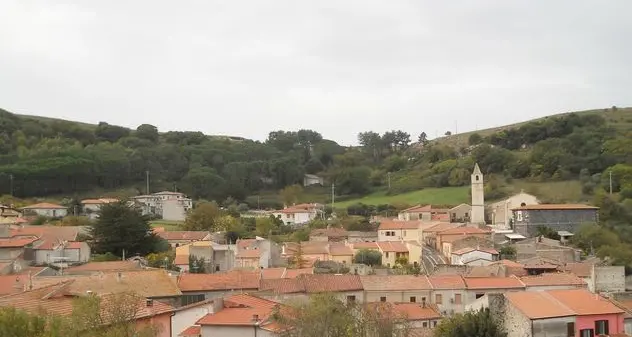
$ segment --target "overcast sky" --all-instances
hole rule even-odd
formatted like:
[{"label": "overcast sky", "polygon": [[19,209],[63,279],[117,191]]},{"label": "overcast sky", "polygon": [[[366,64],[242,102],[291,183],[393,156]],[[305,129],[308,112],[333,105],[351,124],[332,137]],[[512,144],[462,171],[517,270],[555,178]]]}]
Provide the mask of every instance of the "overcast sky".
[{"label": "overcast sky", "polygon": [[144,123],[156,125],[160,131],[192,130],[264,140],[269,131],[308,128],[346,145],[356,143],[357,132],[402,129],[416,137],[422,130],[432,137],[458,127],[459,132],[496,126],[565,111],[632,105],[632,19],[632,1],[473,0],[469,1],[408,0],[270,0],[182,1],[152,0],[114,1],[0,0],[0,107],[18,113],[55,117],[94,123],[101,121],[131,127]]}]

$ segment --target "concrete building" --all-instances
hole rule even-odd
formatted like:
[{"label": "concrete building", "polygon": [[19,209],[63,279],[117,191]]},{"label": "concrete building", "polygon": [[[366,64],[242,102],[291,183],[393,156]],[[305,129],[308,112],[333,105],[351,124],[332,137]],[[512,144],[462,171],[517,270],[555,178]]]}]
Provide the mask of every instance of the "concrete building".
[{"label": "concrete building", "polygon": [[498,260],[499,256],[498,251],[492,248],[482,248],[478,247],[476,248],[466,248],[452,252],[451,259],[451,263],[457,265],[484,266],[488,265]]},{"label": "concrete building", "polygon": [[485,224],[485,216],[484,193],[484,181],[483,174],[480,169],[476,163],[471,177],[471,219],[471,223],[478,224]]},{"label": "concrete building", "polygon": [[526,205],[512,209],[513,215],[513,229],[518,233],[528,237],[532,237],[537,235],[539,226],[548,227],[555,231],[567,231],[574,234],[581,224],[594,224],[598,223],[598,207],[579,204],[541,204],[539,205]]},{"label": "concrete building", "polygon": [[23,208],[22,209],[25,215],[33,214],[34,215],[43,216],[53,218],[59,218],[64,217],[68,215],[68,211],[67,207],[56,204],[48,203],[37,203],[39,204],[30,205]]},{"label": "concrete building", "polygon": [[144,214],[152,214],[160,217],[164,220],[173,221],[184,221],[186,217],[187,212],[193,208],[192,200],[182,193],[176,192],[163,191],[149,195],[136,196],[131,198],[141,209]]},{"label": "concrete building", "polygon": [[301,204],[288,207],[281,210],[276,210],[271,213],[285,224],[291,226],[299,226],[304,225],[311,221],[323,216],[323,210],[324,206],[320,204]]},{"label": "concrete building", "polygon": [[494,228],[505,229],[509,229],[512,217],[512,209],[515,208],[528,205],[537,205],[539,202],[536,196],[521,191],[520,193],[511,196],[503,200],[491,204],[488,208],[491,218],[491,223]]},{"label": "concrete building", "polygon": [[98,217],[98,213],[102,206],[114,202],[118,202],[118,199],[106,198],[101,198],[97,199],[85,199],[81,201],[82,209],[82,213],[91,219],[95,219]]}]

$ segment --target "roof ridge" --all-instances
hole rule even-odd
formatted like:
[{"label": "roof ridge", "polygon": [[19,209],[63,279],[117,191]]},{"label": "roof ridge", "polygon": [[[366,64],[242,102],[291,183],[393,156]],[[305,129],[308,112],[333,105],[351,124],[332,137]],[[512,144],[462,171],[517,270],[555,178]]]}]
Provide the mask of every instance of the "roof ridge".
[{"label": "roof ridge", "polygon": [[572,309],[562,302],[549,293],[549,291],[544,291],[540,293],[542,293],[548,298],[552,300],[556,303],[570,311],[574,313],[574,315],[579,315],[576,311]]}]

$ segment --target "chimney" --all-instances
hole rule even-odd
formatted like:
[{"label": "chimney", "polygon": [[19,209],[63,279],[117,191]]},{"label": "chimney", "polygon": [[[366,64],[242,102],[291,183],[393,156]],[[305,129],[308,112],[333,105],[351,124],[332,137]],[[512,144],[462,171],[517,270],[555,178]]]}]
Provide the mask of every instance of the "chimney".
[{"label": "chimney", "polygon": [[426,308],[426,299],[424,298],[422,298],[422,308]]},{"label": "chimney", "polygon": [[146,299],[146,306],[148,307],[152,307],[153,305],[153,299]]},{"label": "chimney", "polygon": [[253,314],[252,319],[252,320],[257,326],[260,323],[259,316],[258,314]]}]

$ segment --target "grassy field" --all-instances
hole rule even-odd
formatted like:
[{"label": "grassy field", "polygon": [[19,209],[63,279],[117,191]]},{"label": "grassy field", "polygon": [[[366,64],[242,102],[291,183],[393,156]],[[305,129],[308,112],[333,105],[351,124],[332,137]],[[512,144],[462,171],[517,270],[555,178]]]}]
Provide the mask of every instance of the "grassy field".
[{"label": "grassy field", "polygon": [[[352,204],[361,203],[370,205],[389,204],[395,205],[400,204],[414,205],[419,204],[448,205],[456,205],[470,202],[469,190],[469,186],[461,187],[431,188],[396,195],[387,195],[384,191],[374,193],[364,197],[336,203],[336,208],[345,208]],[[537,196],[546,203],[584,202],[589,199],[582,194],[581,185],[579,181],[565,181],[540,183],[515,180],[507,187],[509,194],[514,194],[523,191]],[[486,200],[492,202],[495,200]]]},{"label": "grassy field", "polygon": [[150,222],[150,225],[155,228],[156,227],[162,227],[167,231],[175,231],[182,230],[180,226],[181,224],[182,223],[172,221],[160,220],[155,220]]}]

